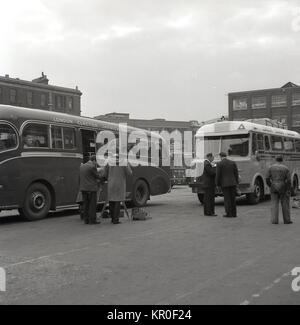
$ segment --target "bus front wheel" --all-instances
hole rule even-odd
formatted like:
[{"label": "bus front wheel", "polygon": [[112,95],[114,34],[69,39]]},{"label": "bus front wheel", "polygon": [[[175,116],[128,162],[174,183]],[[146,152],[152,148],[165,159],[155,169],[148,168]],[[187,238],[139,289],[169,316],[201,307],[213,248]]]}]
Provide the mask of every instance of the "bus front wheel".
[{"label": "bus front wheel", "polygon": [[253,192],[246,195],[247,201],[252,205],[257,204],[261,201],[262,201],[264,196],[264,192],[263,185],[261,180],[257,178],[255,181],[254,185],[254,189]]},{"label": "bus front wheel", "polygon": [[141,207],[146,205],[150,195],[149,190],[147,183],[143,180],[140,179],[135,183],[133,191],[133,195],[132,199],[134,206],[139,207]]},{"label": "bus front wheel", "polygon": [[48,215],[51,205],[51,195],[49,190],[44,184],[40,183],[35,183],[30,186],[26,192],[24,203],[22,208],[20,211],[21,216],[30,221],[40,220],[44,218]]}]

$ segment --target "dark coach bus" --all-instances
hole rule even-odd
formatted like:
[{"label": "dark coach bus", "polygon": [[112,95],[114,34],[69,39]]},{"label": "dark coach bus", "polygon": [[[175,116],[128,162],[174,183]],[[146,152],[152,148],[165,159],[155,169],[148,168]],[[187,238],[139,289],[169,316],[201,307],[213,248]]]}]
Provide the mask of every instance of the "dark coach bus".
[{"label": "dark coach bus", "polygon": [[[87,118],[78,117],[65,114],[47,111],[2,105],[0,105],[0,210],[7,210],[18,209],[21,215],[30,220],[38,220],[46,217],[49,211],[61,210],[77,206],[76,201],[79,184],[79,170],[80,164],[96,151],[96,139],[97,133],[103,130],[109,130],[117,134],[119,125]],[[133,167],[133,175],[127,182],[127,199],[137,206],[144,206],[151,196],[167,193],[170,189],[170,168],[161,166],[162,159],[159,159],[159,164],[155,166],[140,166]],[[159,141],[160,158],[165,147],[161,136]],[[106,191],[105,188],[99,199],[99,203],[105,202]],[[136,129],[128,127],[128,132]]]}]

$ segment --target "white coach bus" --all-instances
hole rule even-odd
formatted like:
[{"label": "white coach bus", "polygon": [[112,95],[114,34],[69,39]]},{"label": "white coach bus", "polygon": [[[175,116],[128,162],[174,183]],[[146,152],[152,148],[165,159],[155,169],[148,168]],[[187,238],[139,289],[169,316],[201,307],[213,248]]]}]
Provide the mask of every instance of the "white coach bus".
[{"label": "white coach bus", "polygon": [[[220,158],[218,153],[223,152],[228,153],[228,158],[236,162],[238,167],[240,179],[239,188],[242,194],[246,194],[249,204],[256,204],[270,193],[269,189],[266,183],[266,173],[271,164],[274,163],[276,155],[282,155],[284,158],[284,162],[290,169],[292,181],[292,195],[295,195],[299,187],[300,165],[300,136],[297,132],[270,126],[254,123],[247,121],[226,121],[205,125],[199,129],[196,135],[196,140],[204,149],[204,155],[211,152],[215,157],[217,163]],[[193,193],[197,193],[200,202],[203,202],[203,191],[201,178],[203,171],[203,158],[196,157],[193,161],[191,167],[187,176],[189,185],[192,189]],[[221,196],[221,192],[217,192],[216,196]],[[200,138],[204,140],[201,145]]]}]

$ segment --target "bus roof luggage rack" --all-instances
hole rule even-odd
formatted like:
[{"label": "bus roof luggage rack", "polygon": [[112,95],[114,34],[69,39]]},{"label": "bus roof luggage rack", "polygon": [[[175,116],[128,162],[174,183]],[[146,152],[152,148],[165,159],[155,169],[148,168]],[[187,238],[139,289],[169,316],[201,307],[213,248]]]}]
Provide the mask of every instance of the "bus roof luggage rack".
[{"label": "bus roof luggage rack", "polygon": [[245,121],[250,122],[263,125],[279,128],[283,129],[287,129],[287,125],[283,123],[276,120],[274,120],[267,118],[259,118],[255,119],[248,119]]}]

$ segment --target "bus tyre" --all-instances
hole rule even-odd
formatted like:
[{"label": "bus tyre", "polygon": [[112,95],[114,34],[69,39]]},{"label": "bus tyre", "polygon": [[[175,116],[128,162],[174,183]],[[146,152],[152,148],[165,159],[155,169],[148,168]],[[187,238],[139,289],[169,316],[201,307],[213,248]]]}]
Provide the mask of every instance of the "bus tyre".
[{"label": "bus tyre", "polygon": [[262,181],[260,179],[256,179],[254,185],[254,189],[253,193],[250,193],[246,195],[247,200],[249,204],[253,205],[257,204],[261,201],[262,201],[264,196],[263,192],[264,193]]},{"label": "bus tyre", "polygon": [[295,175],[293,178],[292,187],[291,194],[292,196],[296,196],[298,191],[299,186],[298,177]]},{"label": "bus tyre", "polygon": [[204,194],[202,193],[198,193],[197,195],[200,202],[202,205],[204,202]]},{"label": "bus tyre", "polygon": [[47,216],[51,206],[51,195],[48,189],[44,184],[40,183],[35,183],[30,186],[26,192],[23,208],[20,211],[20,215],[26,219],[30,221],[40,220]]},{"label": "bus tyre", "polygon": [[141,180],[137,180],[134,186],[133,191],[133,195],[132,199],[134,206],[139,207],[145,206],[146,205],[150,195],[149,190],[147,183],[143,180],[139,179]]}]

